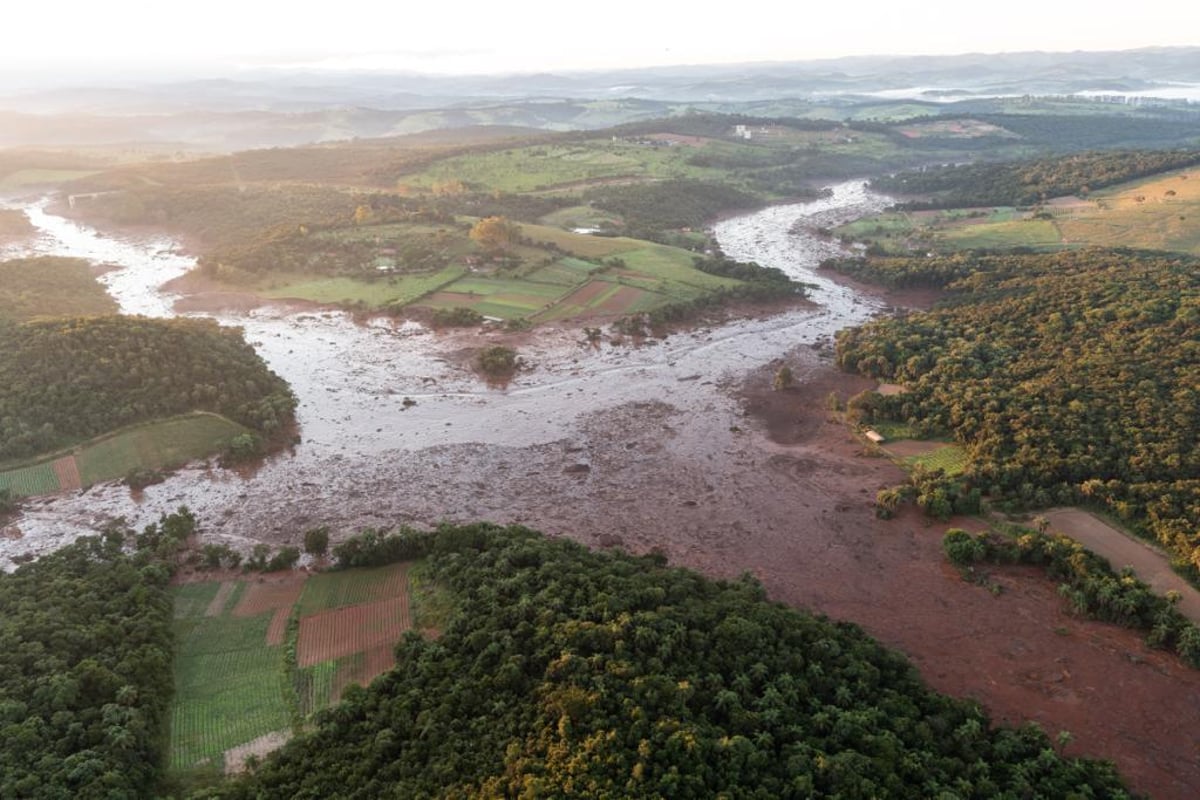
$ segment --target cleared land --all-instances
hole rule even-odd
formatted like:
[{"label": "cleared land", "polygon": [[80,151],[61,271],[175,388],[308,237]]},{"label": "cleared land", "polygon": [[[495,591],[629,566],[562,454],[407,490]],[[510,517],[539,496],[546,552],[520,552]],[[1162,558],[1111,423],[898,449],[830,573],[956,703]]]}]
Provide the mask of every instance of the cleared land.
[{"label": "cleared land", "polygon": [[[402,564],[320,574],[288,573],[182,585],[175,588],[176,692],[171,719],[170,768],[177,773],[240,770],[245,756],[282,743],[293,724],[295,710],[304,715],[329,707],[351,683],[365,684],[394,665],[393,646],[412,624],[409,606],[408,566]],[[289,667],[286,657],[288,623],[294,616],[299,622],[295,641],[298,665]]]},{"label": "cleared land", "polygon": [[1151,586],[1155,593],[1163,595],[1173,590],[1180,594],[1179,611],[1196,623],[1200,623],[1200,592],[1173,571],[1166,556],[1150,545],[1117,528],[1091,513],[1077,508],[1055,508],[1041,514],[1049,521],[1051,530],[1068,536],[1109,561],[1115,569],[1119,570],[1126,566],[1131,567],[1139,579]]}]

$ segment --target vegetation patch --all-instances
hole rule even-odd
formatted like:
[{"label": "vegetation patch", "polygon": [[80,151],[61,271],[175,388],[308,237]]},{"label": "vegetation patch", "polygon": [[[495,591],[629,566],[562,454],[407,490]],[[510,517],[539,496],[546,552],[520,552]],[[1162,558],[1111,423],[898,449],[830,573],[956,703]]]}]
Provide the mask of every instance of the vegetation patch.
[{"label": "vegetation patch", "polygon": [[8,573],[0,572],[0,642],[0,725],[4,732],[0,749],[0,797],[147,797],[155,794],[165,753],[168,709],[171,701],[171,605],[168,593],[170,567],[179,546],[194,531],[194,519],[184,510],[136,532],[116,525],[100,535],[88,537]]},{"label": "vegetation patch", "polygon": [[22,321],[40,317],[111,314],[116,313],[117,304],[97,281],[88,263],[81,259],[54,257],[34,257],[0,262],[0,320]]},{"label": "vegetation patch", "polygon": [[971,456],[959,477],[923,475],[923,496],[947,500],[983,492],[999,503],[1017,507],[1088,504],[1106,508],[1124,522],[1158,540],[1193,574],[1200,563],[1200,520],[1195,499],[1200,489],[1200,455],[1195,446],[1200,430],[1195,391],[1200,380],[1200,271],[1191,258],[1091,250],[1066,253],[871,260],[858,265],[863,275],[882,274],[898,282],[944,285],[951,291],[947,302],[935,310],[872,323],[838,334],[838,362],[843,368],[905,385],[910,391],[894,396],[871,395],[866,419],[903,419],[922,431],[949,431]]},{"label": "vegetation patch", "polygon": [[0,472],[0,488],[9,489],[14,497],[24,497],[57,493],[62,490],[58,476],[54,469],[52,460],[48,460],[41,463]]},{"label": "vegetation patch", "polygon": [[905,463],[909,465],[918,465],[929,471],[940,470],[948,477],[953,477],[962,473],[965,469],[968,462],[968,454],[964,448],[955,444],[944,444],[936,447],[927,453],[904,458]]}]

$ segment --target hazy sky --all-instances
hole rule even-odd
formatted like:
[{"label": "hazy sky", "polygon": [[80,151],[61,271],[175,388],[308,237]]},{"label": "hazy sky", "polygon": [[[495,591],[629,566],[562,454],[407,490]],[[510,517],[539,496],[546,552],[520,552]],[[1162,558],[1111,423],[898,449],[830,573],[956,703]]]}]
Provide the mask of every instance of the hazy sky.
[{"label": "hazy sky", "polygon": [[4,71],[70,67],[97,73],[116,68],[222,67],[320,63],[329,66],[414,69],[432,72],[504,72],[693,63],[814,59],[844,55],[991,52],[1022,50],[1102,50],[1200,44],[1200,4],[1190,0],[1141,0],[1135,3],[1109,3],[1104,0],[1009,0],[1003,3],[953,0],[901,3],[896,0],[768,0],[755,3],[663,0],[521,0],[480,2],[476,0],[310,2],[306,0],[203,0],[186,4],[165,0],[14,0],[0,14],[5,31],[0,63]]}]

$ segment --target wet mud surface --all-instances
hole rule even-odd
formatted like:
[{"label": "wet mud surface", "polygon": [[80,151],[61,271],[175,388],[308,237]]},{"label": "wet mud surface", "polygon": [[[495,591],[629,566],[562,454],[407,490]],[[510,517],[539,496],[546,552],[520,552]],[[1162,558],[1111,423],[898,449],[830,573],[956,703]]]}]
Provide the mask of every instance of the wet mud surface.
[{"label": "wet mud surface", "polygon": [[[592,546],[664,552],[671,561],[722,578],[751,572],[775,599],[858,624],[886,644],[904,651],[934,688],[981,702],[998,722],[1038,721],[1051,736],[1068,729],[1075,739],[1066,752],[1113,759],[1136,788],[1158,798],[1192,798],[1199,783],[1200,674],[1144,647],[1134,633],[1068,616],[1051,583],[1034,570],[999,569],[986,579],[995,590],[965,581],[941,556],[941,527],[910,513],[887,523],[873,517],[874,492],[903,478],[890,461],[870,457],[827,408],[831,392],[844,399],[873,384],[832,369],[827,355],[833,333],[903,299],[871,297],[811,271],[837,245],[791,228],[802,216],[813,227],[867,212],[886,202],[846,183],[828,200],[773,209],[721,222],[716,231],[728,255],[787,269],[815,284],[812,307],[720,324],[637,346],[585,346],[578,331],[550,328],[514,340],[530,367],[503,390],[484,387],[467,366],[466,354],[502,336],[474,331],[436,335],[419,325],[379,321],[361,326],[342,313],[276,308],[217,314],[222,323],[240,325],[272,368],[289,380],[300,398],[301,443],[246,475],[194,464],[134,499],[125,487],[108,486],[32,503],[16,524],[19,539],[0,539],[0,558],[50,549],[115,515],[141,524],[183,503],[198,511],[205,539],[249,546],[256,541],[299,544],[307,527],[329,524],[335,540],[367,527],[479,520],[520,523]],[[72,224],[48,219],[41,247],[60,254],[99,247],[95,260],[128,265],[104,276],[128,313],[173,314],[174,300],[156,288],[182,272],[170,242],[91,240],[87,229],[68,247]],[[793,368],[797,386],[783,393],[770,390],[771,376],[782,362]]]}]

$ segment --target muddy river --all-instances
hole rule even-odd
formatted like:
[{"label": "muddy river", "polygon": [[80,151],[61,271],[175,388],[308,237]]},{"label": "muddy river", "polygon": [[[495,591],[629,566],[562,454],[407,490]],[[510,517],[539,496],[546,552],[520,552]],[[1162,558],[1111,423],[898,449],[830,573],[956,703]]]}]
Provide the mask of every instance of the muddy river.
[{"label": "muddy river", "polygon": [[[578,330],[538,329],[516,343],[528,366],[504,389],[488,388],[465,365],[461,354],[505,334],[481,332],[435,333],[419,324],[380,319],[361,325],[342,312],[311,312],[276,306],[245,313],[209,314],[225,325],[239,326],[267,363],[290,383],[299,398],[300,443],[245,474],[199,462],[179,470],[165,482],[135,494],[119,484],[100,485],[76,494],[32,500],[0,543],[0,559],[48,551],[116,516],[139,526],[184,503],[199,514],[206,537],[244,546],[254,541],[295,544],[313,524],[331,524],[336,539],[367,526],[487,519],[530,524],[552,533],[577,533],[581,503],[588,519],[606,516],[609,503],[640,504],[638,486],[695,471],[678,494],[717,493],[739,466],[752,465],[755,443],[742,434],[742,413],[729,390],[749,371],[792,353],[800,377],[816,346],[827,344],[838,329],[867,320],[880,304],[814,272],[821,259],[841,251],[838,244],[808,231],[878,210],[889,201],[855,181],[834,186],[832,196],[813,202],[773,207],[718,223],[714,233],[728,256],[778,267],[810,285],[813,305],[759,318],[740,319],[642,344],[587,346]],[[11,256],[31,253],[81,257],[112,267],[100,277],[125,314],[173,316],[175,296],[159,288],[195,265],[168,237],[114,237],[46,212],[39,203],[23,206],[40,234]],[[623,486],[629,496],[604,490]],[[620,439],[620,454],[606,453]]]}]

